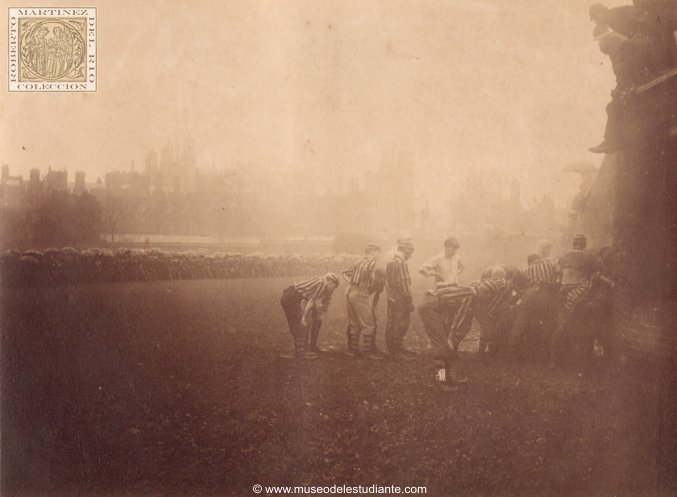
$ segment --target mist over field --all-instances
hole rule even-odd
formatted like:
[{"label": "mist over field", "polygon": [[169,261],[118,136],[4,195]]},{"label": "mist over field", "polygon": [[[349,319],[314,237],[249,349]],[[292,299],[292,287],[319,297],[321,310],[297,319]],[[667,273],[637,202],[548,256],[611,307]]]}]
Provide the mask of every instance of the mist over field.
[{"label": "mist over field", "polygon": [[[483,199],[509,199],[511,181],[521,182],[521,202],[527,209],[548,195],[558,208],[566,207],[578,188],[576,176],[561,172],[567,164],[584,160],[599,166],[599,158],[586,151],[602,136],[607,98],[614,79],[608,61],[592,40],[587,1],[576,0],[540,3],[495,0],[411,3],[374,2],[364,5],[335,2],[171,2],[103,2],[98,8],[99,90],[93,94],[40,93],[0,95],[5,114],[0,124],[0,154],[12,173],[28,178],[30,169],[68,171],[70,183],[79,170],[92,185],[110,171],[143,171],[148,153],[169,148],[177,155],[190,148],[194,167],[206,171],[223,171],[245,165],[263,197],[274,195],[280,210],[294,212],[293,195],[279,195],[278,191],[335,195],[368,188],[366,174],[376,172],[389,154],[407,152],[413,164],[414,208],[446,213],[450,202],[461,190]],[[173,188],[173,178],[165,174],[164,187]],[[184,178],[182,188],[191,189]]]}]

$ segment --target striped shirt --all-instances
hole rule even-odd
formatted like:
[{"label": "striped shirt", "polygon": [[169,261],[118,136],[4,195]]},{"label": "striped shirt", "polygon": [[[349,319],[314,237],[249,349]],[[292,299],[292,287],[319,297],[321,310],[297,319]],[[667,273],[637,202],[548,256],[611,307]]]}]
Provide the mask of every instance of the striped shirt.
[{"label": "striped shirt", "polygon": [[543,259],[534,262],[528,266],[525,272],[526,275],[532,283],[539,283],[544,282],[550,284],[554,284],[556,279],[555,272],[555,267],[554,263],[548,260],[543,260]]},{"label": "striped shirt", "polygon": [[297,290],[304,300],[308,300],[312,299],[317,300],[323,293],[325,289],[326,285],[324,278],[318,278],[312,278],[301,282],[293,286],[294,289]]},{"label": "striped shirt", "polygon": [[455,285],[448,285],[450,286],[439,287],[437,290],[427,293],[437,298],[441,301],[446,303],[455,304],[459,303],[464,299],[470,297],[475,297],[477,294],[475,288]]},{"label": "striped shirt", "polygon": [[579,284],[568,284],[561,287],[558,298],[559,303],[564,302],[567,310],[571,311],[578,300],[588,297],[595,289],[599,285],[605,285],[613,289],[613,282],[610,280],[604,277],[598,272],[591,277],[587,282]]},{"label": "striped shirt", "polygon": [[396,294],[403,295],[410,298],[412,297],[410,286],[411,286],[411,279],[408,267],[408,265],[405,260],[401,258],[399,254],[397,254],[387,263],[386,270],[386,283],[388,294],[391,295]]},{"label": "striped shirt", "polygon": [[444,251],[436,255],[426,262],[420,267],[419,272],[429,275],[432,273],[440,273],[442,280],[436,280],[436,286],[449,285],[458,284],[458,277],[465,267],[465,266],[460,257],[456,254],[449,258]]},{"label": "striped shirt", "polygon": [[513,295],[513,291],[512,287],[508,281],[502,278],[490,278],[472,284],[477,296],[477,299],[485,303],[487,313],[492,315],[502,307],[506,307]]},{"label": "striped shirt", "polygon": [[561,287],[559,292],[558,299],[559,303],[564,303],[566,309],[570,311],[576,301],[591,290],[594,277],[585,283],[571,284],[566,284]]},{"label": "striped shirt", "polygon": [[452,307],[456,308],[451,326],[454,333],[458,332],[463,333],[469,331],[473,317],[473,304],[476,294],[475,288],[455,285],[441,287],[434,291],[427,292],[427,294],[437,297],[443,303]]},{"label": "striped shirt", "polygon": [[369,258],[370,257],[365,257],[357,264],[354,267],[344,271],[341,273],[350,277],[351,284],[359,286],[361,284],[368,285],[373,274],[376,263],[376,261]]},{"label": "striped shirt", "polygon": [[582,284],[576,286],[567,293],[565,306],[567,310],[571,310],[574,304],[574,302],[580,298],[590,290],[591,285],[588,283]]},{"label": "striped shirt", "polygon": [[[466,321],[471,310],[475,307],[479,313],[484,314],[488,317],[494,316],[496,312],[506,307],[513,295],[513,291],[509,282],[502,278],[491,278],[477,282],[473,282],[469,288],[456,285],[444,287],[428,293],[436,297],[441,301],[459,307],[453,323],[454,330],[462,327]],[[473,302],[477,302],[478,306],[473,306]]]}]

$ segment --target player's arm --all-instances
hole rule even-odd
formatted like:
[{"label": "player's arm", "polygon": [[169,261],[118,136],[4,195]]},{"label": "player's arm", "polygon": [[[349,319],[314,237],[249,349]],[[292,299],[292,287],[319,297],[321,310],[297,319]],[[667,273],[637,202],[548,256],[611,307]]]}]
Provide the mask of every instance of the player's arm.
[{"label": "player's arm", "polygon": [[316,304],[316,299],[314,298],[309,298],[311,299],[307,300],[302,313],[301,324],[303,326],[307,326],[308,324],[308,317],[313,308]]},{"label": "player's arm", "polygon": [[435,256],[420,266],[419,273],[426,277],[433,276],[437,276],[440,274],[437,270],[439,264],[439,260],[437,256]]}]

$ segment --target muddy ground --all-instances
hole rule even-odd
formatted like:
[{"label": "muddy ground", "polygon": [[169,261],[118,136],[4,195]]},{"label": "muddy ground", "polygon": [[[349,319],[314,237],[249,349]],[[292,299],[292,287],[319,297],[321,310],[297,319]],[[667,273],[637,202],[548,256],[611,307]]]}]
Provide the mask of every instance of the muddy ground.
[{"label": "muddy ground", "polygon": [[[657,422],[656,391],[651,385],[636,387],[626,375],[604,369],[552,371],[541,365],[476,359],[477,329],[464,341],[455,372],[470,379],[464,390],[450,394],[434,389],[431,353],[419,318],[415,315],[404,345],[418,354],[414,362],[362,361],[345,356],[344,284],[336,293],[319,340],[326,351],[315,362],[300,362],[284,357],[292,352],[292,342],[278,298],[291,279],[134,283],[2,291],[2,495],[253,495],[253,485],[327,486],[336,485],[427,486],[427,495],[673,495],[660,459],[666,436]],[[380,324],[385,324],[385,302],[379,308]],[[384,349],[382,325],[377,342]]]}]

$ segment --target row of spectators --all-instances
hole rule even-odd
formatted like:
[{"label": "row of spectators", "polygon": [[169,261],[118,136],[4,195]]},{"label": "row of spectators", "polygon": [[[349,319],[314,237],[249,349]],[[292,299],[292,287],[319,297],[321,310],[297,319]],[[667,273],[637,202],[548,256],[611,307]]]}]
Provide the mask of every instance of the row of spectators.
[{"label": "row of spectators", "polygon": [[355,262],[355,256],[346,255],[316,254],[305,256],[297,254],[281,255],[226,253],[219,252],[211,254],[204,250],[183,252],[164,252],[157,248],[147,250],[120,248],[115,251],[93,248],[79,252],[69,246],[62,249],[48,249],[44,253],[34,250],[22,252],[15,250],[6,251],[0,257],[0,276],[3,287],[43,286],[119,282],[198,279],[297,277],[336,271]]}]

